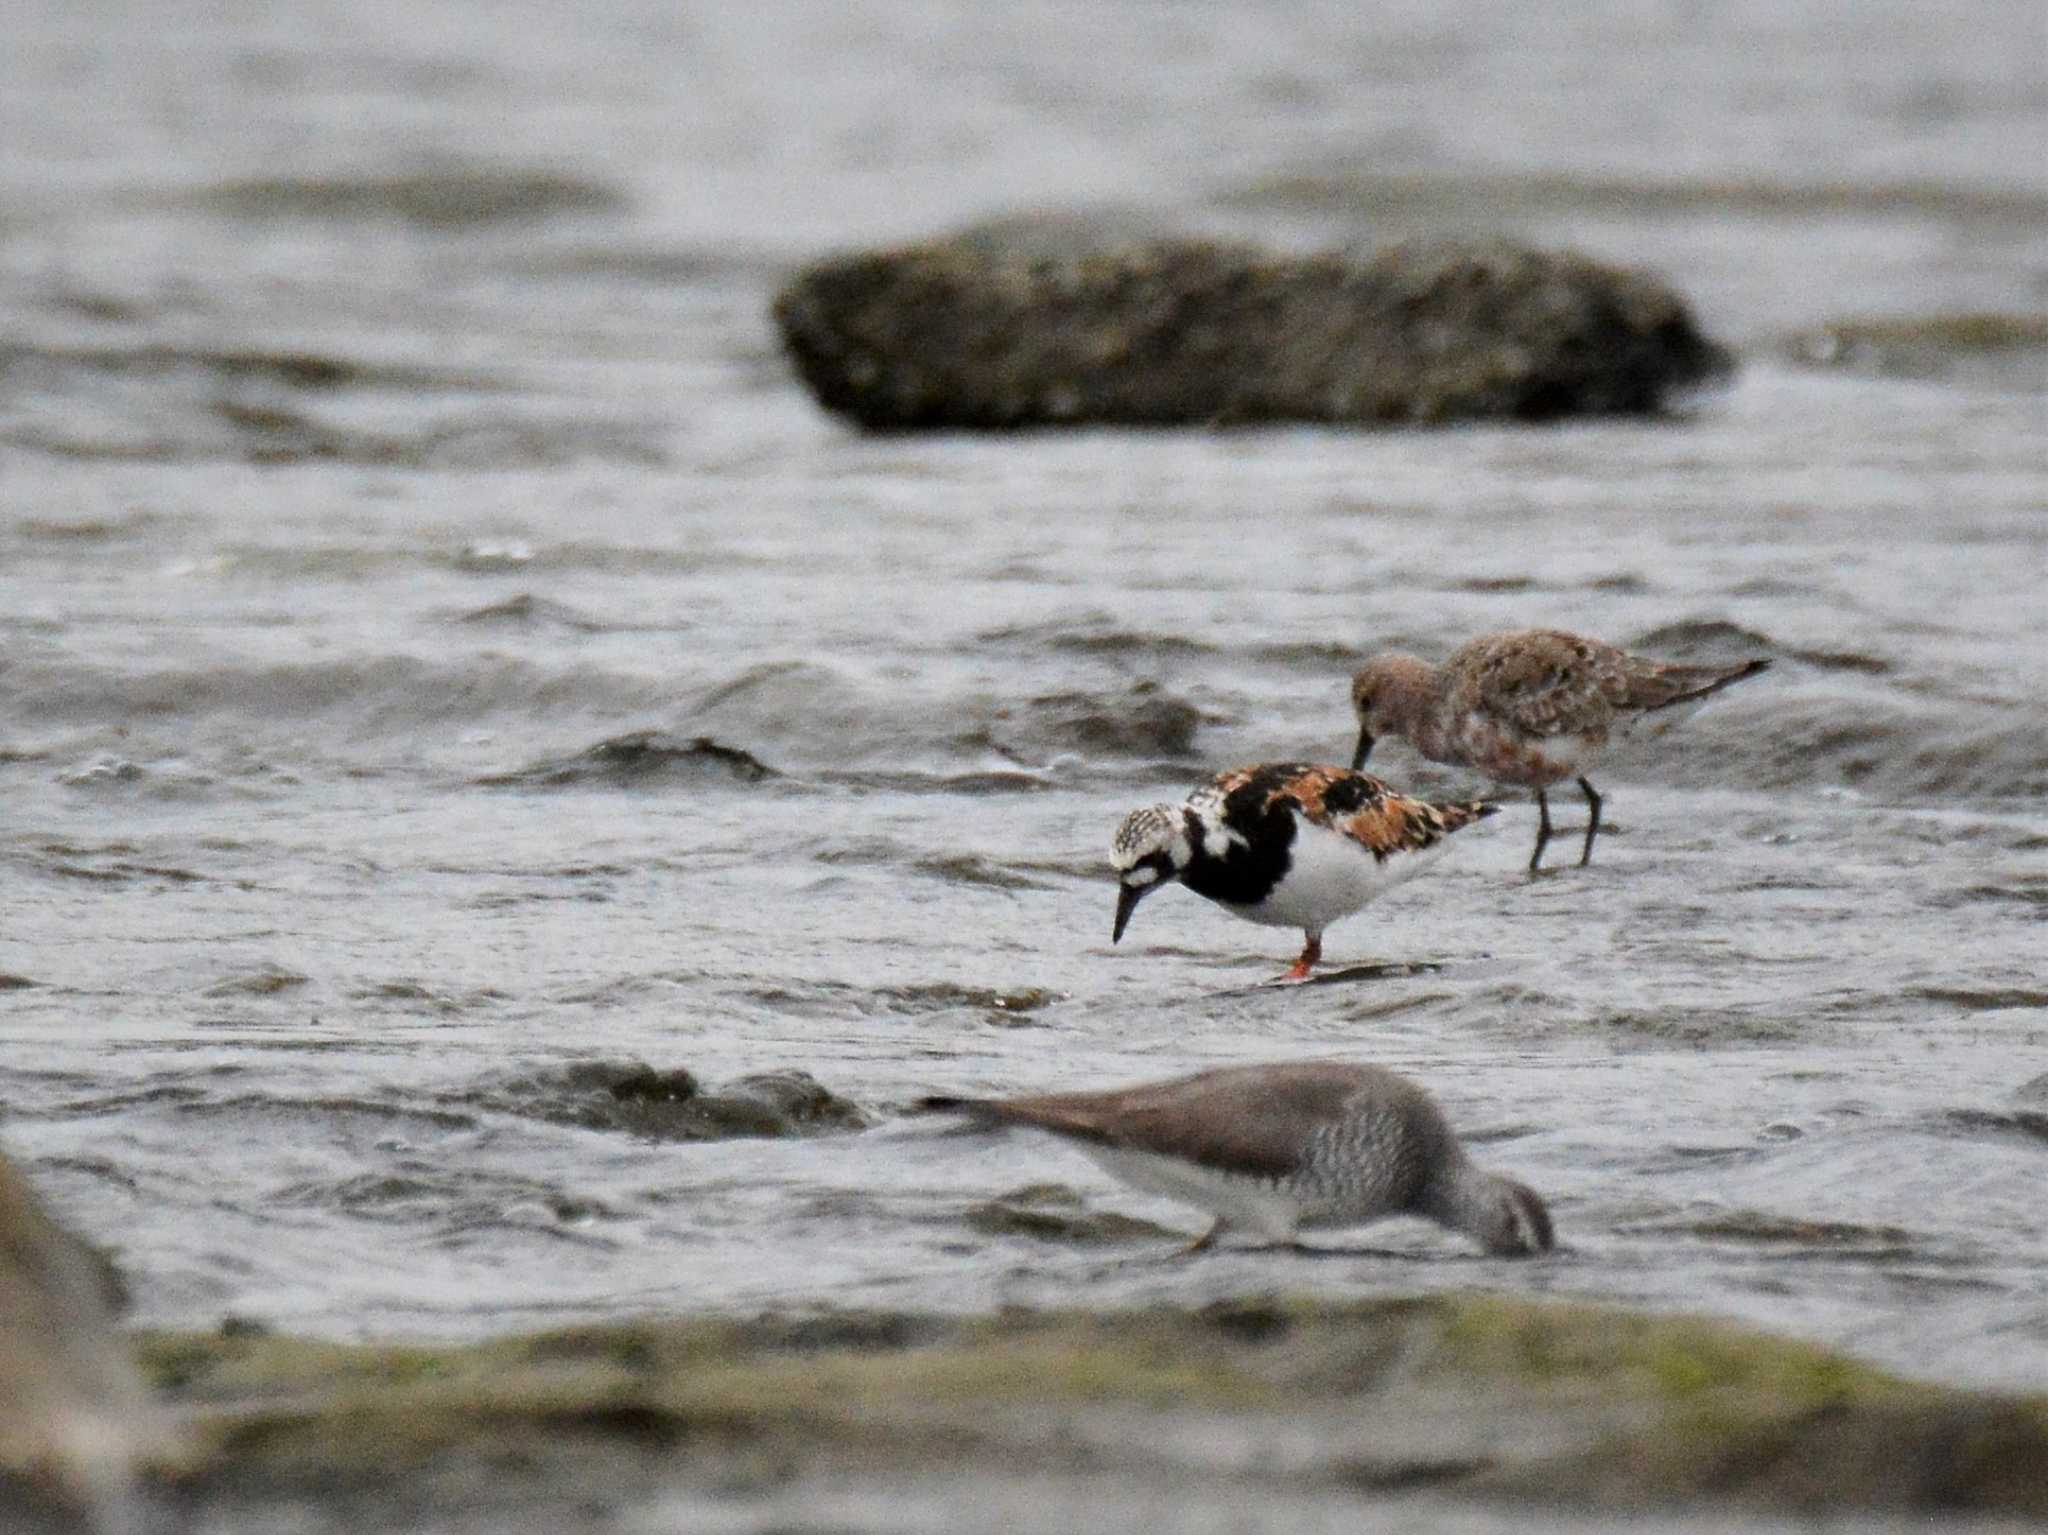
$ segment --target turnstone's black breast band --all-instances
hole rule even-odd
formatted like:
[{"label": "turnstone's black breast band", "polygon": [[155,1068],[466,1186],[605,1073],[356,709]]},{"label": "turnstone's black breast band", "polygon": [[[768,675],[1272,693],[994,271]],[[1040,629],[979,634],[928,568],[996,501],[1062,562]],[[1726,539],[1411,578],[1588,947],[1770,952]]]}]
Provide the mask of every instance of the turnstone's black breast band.
[{"label": "turnstone's black breast band", "polygon": [[1287,805],[1248,793],[1249,785],[1224,798],[1220,819],[1228,835],[1211,836],[1199,815],[1188,813],[1195,854],[1181,875],[1184,884],[1206,898],[1230,905],[1255,905],[1264,900],[1284,876],[1290,861],[1289,850],[1296,834],[1294,817]]}]

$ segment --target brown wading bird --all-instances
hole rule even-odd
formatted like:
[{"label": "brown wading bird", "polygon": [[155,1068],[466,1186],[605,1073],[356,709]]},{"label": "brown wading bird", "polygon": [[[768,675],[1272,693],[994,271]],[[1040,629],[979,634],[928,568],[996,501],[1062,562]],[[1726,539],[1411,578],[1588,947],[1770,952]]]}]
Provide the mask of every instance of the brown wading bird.
[{"label": "brown wading bird", "polygon": [[1291,1244],[1302,1227],[1352,1227],[1395,1215],[1417,1215],[1466,1234],[1494,1255],[1527,1255],[1552,1250],[1553,1226],[1543,1201],[1525,1185],[1474,1166],[1434,1100],[1420,1086],[1384,1068],[1333,1061],[1304,1061],[1217,1068],[1165,1082],[1106,1091],[999,1098],[932,1097],[920,1101],[920,1109],[961,1113],[986,1127],[1019,1126],[1045,1131],[1075,1146],[1117,1178],[1137,1188],[1199,1207],[1215,1216],[1214,1225],[1186,1251],[1206,1250],[1228,1231],[1245,1231],[1277,1244]]},{"label": "brown wading bird", "polygon": [[1730,667],[1667,663],[1627,653],[1611,645],[1559,630],[1533,629],[1482,636],[1459,649],[1440,667],[1404,653],[1386,652],[1370,659],[1352,680],[1352,703],[1360,730],[1352,768],[1361,768],[1379,737],[1402,737],[1424,756],[1438,762],[1475,768],[1497,782],[1534,789],[1541,819],[1529,869],[1534,872],[1553,833],[1545,790],[1573,776],[1586,797],[1589,813],[1580,865],[1588,864],[1600,824],[1602,800],[1585,774],[1614,733],[1624,733],[1645,715],[1680,709],[1768,668],[1770,660],[1758,658]]}]

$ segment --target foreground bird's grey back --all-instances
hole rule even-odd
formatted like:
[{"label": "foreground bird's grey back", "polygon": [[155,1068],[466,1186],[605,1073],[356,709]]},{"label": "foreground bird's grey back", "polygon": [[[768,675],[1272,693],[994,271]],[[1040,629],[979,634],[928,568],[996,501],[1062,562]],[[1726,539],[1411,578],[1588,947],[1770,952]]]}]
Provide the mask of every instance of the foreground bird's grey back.
[{"label": "foreground bird's grey back", "polygon": [[1087,1142],[1150,1151],[1227,1172],[1273,1180],[1298,1175],[1311,1158],[1362,1133],[1339,1128],[1360,1118],[1373,1126],[1369,1138],[1385,1146],[1452,1138],[1439,1112],[1420,1088],[1383,1068],[1334,1062],[1305,1062],[1252,1068],[1222,1067],[1166,1082],[1093,1093],[1053,1094],[1005,1099],[937,1100],[988,1122],[1029,1126]]}]

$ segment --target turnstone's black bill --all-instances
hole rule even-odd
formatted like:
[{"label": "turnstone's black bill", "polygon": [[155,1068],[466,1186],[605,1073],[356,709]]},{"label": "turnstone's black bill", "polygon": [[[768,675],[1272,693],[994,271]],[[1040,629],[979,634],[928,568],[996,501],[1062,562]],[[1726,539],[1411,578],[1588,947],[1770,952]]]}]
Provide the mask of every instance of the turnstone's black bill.
[{"label": "turnstone's black bill", "polygon": [[1572,776],[1586,797],[1589,815],[1580,864],[1587,865],[1600,824],[1602,800],[1585,775],[1613,732],[1625,731],[1645,715],[1692,705],[1727,686],[1766,670],[1771,661],[1759,658],[1731,668],[1664,663],[1563,631],[1536,629],[1487,635],[1467,643],[1438,668],[1412,655],[1390,652],[1374,657],[1353,677],[1352,700],[1360,731],[1352,766],[1362,767],[1379,737],[1400,736],[1433,761],[1473,767],[1500,782],[1534,789],[1539,807],[1538,839],[1528,867],[1535,872],[1552,832],[1545,790]]},{"label": "turnstone's black bill", "polygon": [[1189,1250],[1205,1249],[1228,1231],[1245,1231],[1275,1242],[1291,1242],[1300,1228],[1357,1226],[1392,1215],[1418,1215],[1470,1236],[1491,1253],[1509,1256],[1547,1252],[1554,1246],[1553,1226],[1543,1201],[1525,1185],[1474,1166],[1433,1099],[1420,1086],[1386,1069],[1329,1060],[1216,1068],[1175,1080],[1111,1091],[992,1099],[941,1097],[924,1099],[920,1108],[960,1112],[988,1125],[1031,1127],[1066,1139],[1131,1186],[1200,1207],[1215,1215],[1215,1224]]},{"label": "turnstone's black bill", "polygon": [[1111,939],[1119,941],[1136,906],[1150,892],[1176,880],[1250,922],[1303,929],[1306,946],[1283,980],[1303,981],[1320,958],[1322,932],[1329,923],[1353,913],[1433,860],[1451,833],[1499,808],[1482,802],[1435,805],[1401,794],[1370,775],[1328,766],[1282,763],[1248,767],[1221,774],[1178,805],[1154,805],[1130,812],[1116,832],[1111,857],[1121,885]]}]

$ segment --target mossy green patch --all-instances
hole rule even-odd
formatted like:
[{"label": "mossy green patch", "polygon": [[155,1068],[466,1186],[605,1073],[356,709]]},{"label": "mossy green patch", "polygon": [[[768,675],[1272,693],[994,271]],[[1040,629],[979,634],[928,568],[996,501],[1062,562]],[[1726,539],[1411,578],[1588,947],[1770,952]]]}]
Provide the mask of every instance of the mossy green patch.
[{"label": "mossy green patch", "polygon": [[[691,1319],[588,1326],[463,1346],[353,1346],[264,1335],[148,1336],[138,1346],[146,1373],[197,1417],[201,1479],[223,1486],[385,1490],[472,1463],[574,1482],[586,1465],[624,1466],[649,1485],[693,1476],[714,1487],[735,1475],[953,1478],[1009,1475],[1023,1459],[1056,1477],[1109,1466],[1198,1479],[1278,1457],[1293,1481],[1337,1487],[1418,1485],[1604,1506],[1709,1497],[1802,1507],[1821,1490],[1846,1507],[1974,1507],[2048,1515],[2048,1486],[2032,1469],[2048,1457],[2048,1399],[2018,1401],[1903,1382],[1824,1349],[1715,1322],[1489,1296],[1438,1296],[1343,1303],[1264,1297],[1191,1310],[1025,1313],[970,1319],[857,1314],[747,1321]],[[1087,1413],[1085,1444],[1061,1429]]]},{"label": "mossy green patch", "polygon": [[1772,1337],[1712,1321],[1621,1313],[1606,1307],[1531,1304],[1476,1296],[1447,1308],[1438,1337],[1440,1351],[1430,1368],[1459,1374],[1504,1377],[1547,1385],[1593,1386],[1615,1394],[1645,1395],[1658,1402],[1683,1402],[1713,1391],[1745,1391],[1795,1410],[1839,1402],[1890,1400],[1915,1389],[1881,1372],[1814,1345]]}]

